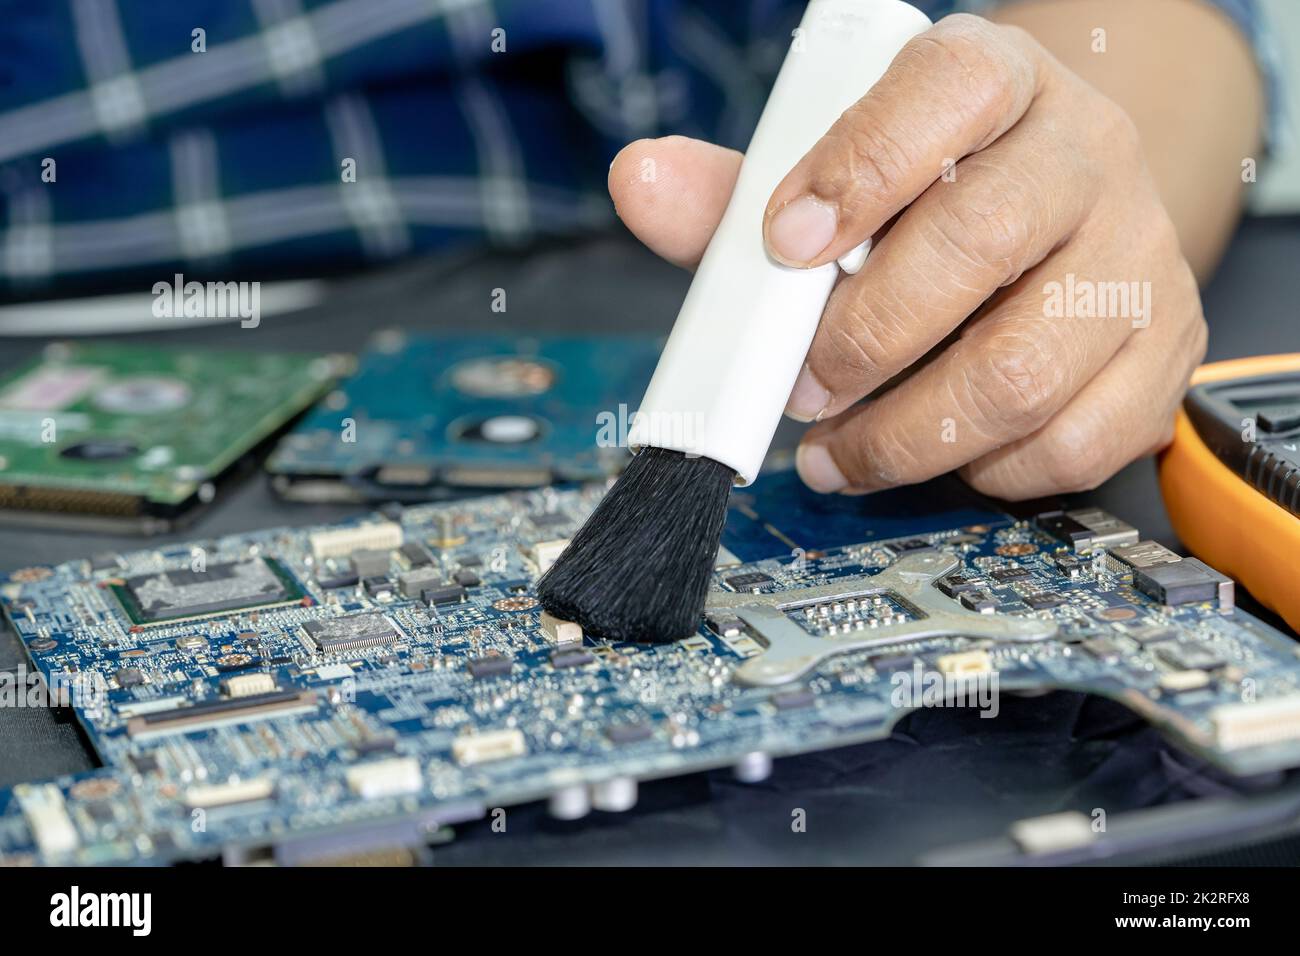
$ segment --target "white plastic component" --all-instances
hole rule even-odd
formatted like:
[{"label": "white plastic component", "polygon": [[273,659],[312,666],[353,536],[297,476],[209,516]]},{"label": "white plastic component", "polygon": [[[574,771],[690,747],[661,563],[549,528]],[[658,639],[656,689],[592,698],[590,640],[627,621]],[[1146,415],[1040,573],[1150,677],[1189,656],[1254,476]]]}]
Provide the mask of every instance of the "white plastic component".
[{"label": "white plastic component", "polygon": [[320,666],[316,669],[316,674],[319,679],[325,681],[331,681],[351,678],[355,675],[352,667],[346,663],[333,663]]},{"label": "white plastic component", "polygon": [[277,688],[273,677],[270,673],[255,672],[250,673],[234,675],[225,679],[223,685],[226,695],[231,698],[239,698],[272,692]]},{"label": "white plastic component", "polygon": [[350,527],[324,530],[311,533],[309,539],[313,555],[317,561],[330,557],[347,556],[358,550],[394,550],[403,544],[403,531],[399,524],[389,521],[381,521]]},{"label": "white plastic component", "polygon": [[581,644],[583,637],[583,629],[578,623],[562,620],[543,610],[540,616],[540,629],[543,635],[549,643],[557,645]]},{"label": "white plastic component", "polygon": [[772,774],[773,764],[772,758],[766,753],[756,751],[747,754],[733,767],[733,774],[739,782],[750,784],[758,783],[767,779]]},{"label": "white plastic component", "polygon": [[1209,714],[1216,741],[1221,746],[1230,750],[1285,742],[1300,739],[1300,694],[1269,700],[1237,703],[1215,707]]},{"label": "white plastic component", "polygon": [[452,744],[453,755],[460,765],[469,766],[524,755],[526,751],[526,741],[521,731],[513,728],[505,729],[457,737]]},{"label": "white plastic component", "polygon": [[936,661],[936,665],[941,673],[953,677],[959,678],[985,674],[993,669],[991,657],[987,651],[980,649],[970,651],[956,652],[940,656]]},{"label": "white plastic component", "polygon": [[1027,854],[1042,854],[1077,848],[1091,842],[1096,836],[1089,817],[1077,811],[1067,811],[1018,821],[1010,827],[1009,833],[1014,842]]},{"label": "white plastic component", "polygon": [[221,783],[196,785],[187,789],[184,799],[187,807],[208,809],[270,798],[274,789],[272,781],[267,778],[255,778],[248,780],[238,780]]},{"label": "white plastic component", "polygon": [[502,415],[488,419],[481,424],[480,429],[483,438],[490,442],[506,444],[514,444],[530,441],[538,435],[540,428],[536,420],[523,415]]},{"label": "white plastic component", "polygon": [[869,238],[861,244],[839,258],[837,262],[841,270],[850,275],[856,275],[865,263],[871,249],[873,240]]},{"label": "white plastic component", "polygon": [[1210,676],[1206,671],[1198,669],[1189,669],[1162,674],[1159,679],[1159,685],[1164,690],[1176,693],[1199,689],[1206,686],[1210,683]]},{"label": "white plastic component", "polygon": [[586,786],[579,784],[562,788],[551,795],[548,802],[548,812],[553,818],[561,820],[576,820],[586,816],[591,810],[590,797]]},{"label": "white plastic component", "polygon": [[366,799],[372,799],[414,793],[423,787],[423,777],[419,763],[414,757],[398,757],[358,765],[348,768],[345,775],[349,788],[358,795]]},{"label": "white plastic component", "polygon": [[42,855],[52,857],[71,852],[79,846],[79,835],[67,809],[61,792],[56,785],[21,785],[15,788],[15,797],[24,814],[33,837]]},{"label": "white plastic component", "polygon": [[638,784],[634,777],[616,777],[594,784],[591,789],[591,805],[596,809],[606,812],[625,812],[636,805],[638,794]]},{"label": "white plastic component", "polygon": [[539,542],[533,545],[530,551],[530,555],[538,569],[539,575],[543,574],[550,568],[569,545],[570,539],[565,538]]},{"label": "white plastic component", "polygon": [[[839,271],[834,262],[812,270],[782,266],[767,255],[763,237],[763,215],[774,188],[841,115],[873,86],[906,42],[931,24],[925,15],[900,0],[811,0],[751,141],[732,198],[697,271],[631,429],[628,443],[634,448],[654,446],[712,458],[737,471],[737,483],[747,485],[756,478]],[[851,265],[866,257],[861,247],[845,257]]]}]

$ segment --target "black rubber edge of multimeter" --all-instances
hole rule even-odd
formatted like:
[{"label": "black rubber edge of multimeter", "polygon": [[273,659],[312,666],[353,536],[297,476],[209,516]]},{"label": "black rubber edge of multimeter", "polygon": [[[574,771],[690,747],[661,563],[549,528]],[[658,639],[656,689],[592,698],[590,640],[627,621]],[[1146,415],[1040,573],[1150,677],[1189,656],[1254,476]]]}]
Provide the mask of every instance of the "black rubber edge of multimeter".
[{"label": "black rubber edge of multimeter", "polygon": [[1228,467],[1271,500],[1296,515],[1300,515],[1300,372],[1288,372],[1234,380],[1209,382],[1193,387],[1185,398],[1184,407],[1191,422],[1206,445]]}]

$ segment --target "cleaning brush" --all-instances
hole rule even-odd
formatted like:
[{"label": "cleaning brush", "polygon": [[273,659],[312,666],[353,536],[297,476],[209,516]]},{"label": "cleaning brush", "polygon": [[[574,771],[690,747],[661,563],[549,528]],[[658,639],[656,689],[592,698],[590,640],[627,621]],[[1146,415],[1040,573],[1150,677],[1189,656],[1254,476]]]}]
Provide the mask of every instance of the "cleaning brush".
[{"label": "cleaning brush", "polygon": [[701,262],[628,435],[636,454],[628,468],[538,584],[538,596],[546,611],[608,641],[671,642],[693,633],[698,625],[720,541],[731,486],[750,484],[758,474],[840,268],[855,272],[864,259],[871,240],[834,262],[815,269],[791,269],[766,255],[762,221],[769,197],[784,177],[850,105],[873,86],[905,43],[930,25],[925,15],[900,0],[813,0],[808,5],[746,153],[732,197]]}]

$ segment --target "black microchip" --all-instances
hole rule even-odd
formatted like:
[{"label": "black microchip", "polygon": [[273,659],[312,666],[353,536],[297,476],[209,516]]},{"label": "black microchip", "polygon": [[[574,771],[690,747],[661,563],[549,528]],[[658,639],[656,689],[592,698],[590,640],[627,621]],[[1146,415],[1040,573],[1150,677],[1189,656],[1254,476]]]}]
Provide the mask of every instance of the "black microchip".
[{"label": "black microchip", "polygon": [[458,603],[464,600],[467,594],[465,586],[458,584],[449,584],[437,587],[424,589],[421,593],[421,599],[425,605],[430,607]]},{"label": "black microchip", "polygon": [[1053,592],[1038,592],[1040,593],[1030,594],[1024,598],[1025,603],[1035,610],[1048,609],[1056,607],[1066,602],[1066,598],[1061,594]]},{"label": "black microchip", "polygon": [[1072,578],[1079,576],[1082,570],[1083,564],[1078,558],[1068,554],[1063,554],[1055,557],[1054,562],[1059,570],[1063,573]]},{"label": "black microchip", "polygon": [[375,736],[366,738],[357,742],[353,746],[353,750],[360,756],[390,752],[396,749],[396,738],[389,736]]},{"label": "black microchip", "polygon": [[1225,666],[1227,662],[1211,650],[1202,645],[1193,643],[1181,644],[1172,642],[1158,647],[1155,653],[1162,661],[1179,670],[1212,670]]},{"label": "black microchip", "polygon": [[748,591],[765,584],[771,583],[774,579],[768,574],[761,572],[749,572],[732,576],[725,579],[727,584],[736,591]]},{"label": "black microchip", "polygon": [[140,669],[132,667],[119,669],[116,673],[116,679],[119,686],[123,688],[132,687],[141,685],[145,682],[143,673]]},{"label": "black microchip", "polygon": [[205,571],[184,568],[135,576],[113,588],[134,622],[144,624],[189,618],[280,603],[303,596],[301,591],[287,582],[272,561],[256,558],[248,560],[210,566]]},{"label": "black microchip", "polygon": [[1119,659],[1122,653],[1121,648],[1107,637],[1096,637],[1082,641],[1083,648],[1094,657],[1105,662],[1112,662]]},{"label": "black microchip", "polygon": [[216,670],[220,673],[231,673],[244,670],[258,666],[262,663],[261,659],[257,657],[249,657],[245,660],[226,664],[216,664]]},{"label": "black microchip", "polygon": [[157,758],[154,754],[148,753],[131,754],[129,758],[136,771],[142,774],[152,772],[159,769],[159,763]]},{"label": "black microchip", "polygon": [[988,613],[995,609],[998,603],[985,592],[981,590],[976,590],[960,594],[959,599],[962,605],[968,609],[982,613]]},{"label": "black microchip", "polygon": [[101,801],[91,801],[82,803],[88,814],[96,823],[103,824],[110,823],[115,820],[115,815],[112,804]]},{"label": "black microchip", "polygon": [[1077,550],[1082,546],[1086,547],[1094,536],[1094,532],[1061,510],[1039,514],[1034,520],[1038,527],[1053,537]]},{"label": "black microchip", "polygon": [[914,656],[903,654],[896,654],[892,655],[879,655],[869,658],[870,665],[879,673],[893,673],[912,669],[916,660]]},{"label": "black microchip", "polygon": [[499,656],[488,656],[469,660],[466,666],[471,676],[476,680],[509,674],[513,665],[512,659]]},{"label": "black microchip", "polygon": [[950,597],[954,597],[960,593],[967,591],[974,590],[977,586],[975,582],[971,577],[959,573],[946,576],[937,582],[937,586],[941,592]]},{"label": "black microchip", "polygon": [[363,583],[365,592],[373,597],[378,597],[385,594],[390,595],[393,593],[393,586],[391,580],[383,576],[378,576],[365,579]]},{"label": "black microchip", "polygon": [[401,639],[403,635],[383,614],[376,612],[322,620],[312,620],[303,624],[303,630],[322,653],[335,653],[391,644]]},{"label": "black microchip", "polygon": [[639,742],[650,738],[653,734],[653,728],[644,724],[615,724],[606,728],[605,732],[610,741],[616,744],[627,744]]},{"label": "black microchip", "polygon": [[541,513],[529,515],[529,519],[539,530],[547,530],[556,528],[562,526],[568,525],[572,520],[568,515],[561,513]]},{"label": "black microchip", "polygon": [[776,708],[783,711],[803,708],[811,705],[815,699],[813,692],[805,687],[775,693],[770,699]]},{"label": "black microchip", "polygon": [[1127,631],[1125,635],[1145,646],[1154,645],[1166,641],[1175,639],[1177,635],[1173,629],[1150,626],[1141,626]]},{"label": "black microchip", "polygon": [[458,563],[463,567],[476,567],[481,566],[483,562],[481,557],[477,555],[471,554],[462,556],[457,559]]},{"label": "black microchip", "polygon": [[930,543],[922,539],[915,538],[889,543],[886,547],[896,556],[919,550],[927,549],[933,547]]},{"label": "black microchip", "polygon": [[432,563],[432,557],[426,548],[418,542],[411,541],[404,544],[398,550],[409,567],[418,567],[427,565]]},{"label": "black microchip", "polygon": [[742,631],[744,626],[742,620],[724,612],[708,612],[705,617],[706,625],[716,634],[720,636],[733,636],[738,634]]},{"label": "black microchip", "polygon": [[454,581],[458,584],[466,588],[479,586],[482,582],[480,576],[476,573],[470,570],[461,568],[453,576]]},{"label": "black microchip", "polygon": [[322,588],[329,590],[341,588],[354,587],[359,583],[359,576],[351,572],[343,573],[319,579],[319,583]]},{"label": "black microchip", "polygon": [[552,653],[550,659],[551,665],[557,669],[561,669],[582,666],[590,663],[596,659],[592,653],[584,649],[574,649],[558,650]]},{"label": "black microchip", "polygon": [[1000,583],[1006,583],[1025,579],[1031,577],[1031,571],[1022,567],[1008,567],[994,569],[989,572],[989,576],[994,580]]}]

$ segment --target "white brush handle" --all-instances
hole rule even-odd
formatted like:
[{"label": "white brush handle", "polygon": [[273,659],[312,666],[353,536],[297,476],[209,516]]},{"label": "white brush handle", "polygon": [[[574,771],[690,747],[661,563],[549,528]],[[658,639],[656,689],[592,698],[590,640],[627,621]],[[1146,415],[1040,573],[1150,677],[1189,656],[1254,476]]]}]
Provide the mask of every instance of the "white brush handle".
[{"label": "white brush handle", "polygon": [[926,16],[901,0],[811,0],[750,143],[730,202],[700,264],[631,429],[628,442],[636,449],[649,445],[712,458],[737,471],[739,484],[748,485],[757,476],[837,275],[836,263],[805,271],[784,266],[767,256],[763,239],[763,215],[774,188],[841,115],[873,86],[906,42],[931,24]]}]

